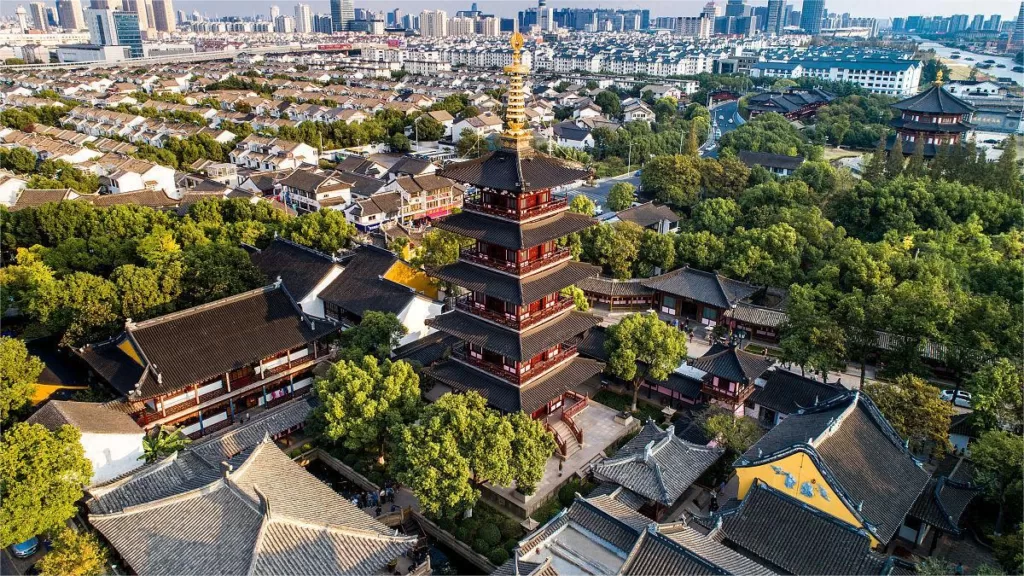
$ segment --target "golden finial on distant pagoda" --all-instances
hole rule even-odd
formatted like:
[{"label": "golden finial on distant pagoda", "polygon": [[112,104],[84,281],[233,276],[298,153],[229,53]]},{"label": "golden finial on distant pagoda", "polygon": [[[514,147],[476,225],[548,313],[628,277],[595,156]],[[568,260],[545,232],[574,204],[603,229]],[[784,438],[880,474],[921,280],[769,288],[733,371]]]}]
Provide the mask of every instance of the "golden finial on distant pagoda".
[{"label": "golden finial on distant pagoda", "polygon": [[501,137],[503,147],[507,149],[520,150],[530,148],[531,133],[526,129],[525,98],[525,92],[524,85],[525,77],[529,72],[529,67],[522,63],[522,51],[525,41],[523,35],[517,31],[511,35],[510,43],[512,50],[512,64],[504,67],[504,71],[509,78],[509,85],[507,96],[505,119],[505,128]]},{"label": "golden finial on distant pagoda", "polygon": [[936,79],[934,83],[935,86],[939,87],[943,85],[943,71],[944,70],[940,69],[936,71]]}]

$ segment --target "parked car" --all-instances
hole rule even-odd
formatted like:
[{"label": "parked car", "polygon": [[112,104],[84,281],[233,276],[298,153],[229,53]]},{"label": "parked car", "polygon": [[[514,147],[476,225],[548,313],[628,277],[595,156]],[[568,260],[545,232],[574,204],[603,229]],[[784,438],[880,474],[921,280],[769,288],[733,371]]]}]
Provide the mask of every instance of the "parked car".
[{"label": "parked car", "polygon": [[[940,398],[944,401],[948,402],[952,401],[954,405],[967,408],[971,408],[971,393],[962,390],[958,391],[950,389],[942,391]],[[956,392],[956,401],[953,401],[954,395],[954,392]]]},{"label": "parked car", "polygon": [[27,558],[35,554],[39,546],[39,541],[37,537],[33,537],[20,543],[12,545],[10,548],[13,555],[18,558]]}]

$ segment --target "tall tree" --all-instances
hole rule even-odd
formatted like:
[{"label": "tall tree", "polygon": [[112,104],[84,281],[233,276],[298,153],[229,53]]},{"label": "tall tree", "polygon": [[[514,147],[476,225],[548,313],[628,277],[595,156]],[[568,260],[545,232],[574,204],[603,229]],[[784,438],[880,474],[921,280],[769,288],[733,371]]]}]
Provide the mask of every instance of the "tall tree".
[{"label": "tall tree", "polygon": [[751,418],[745,417],[737,418],[732,413],[716,412],[707,415],[700,424],[707,436],[715,440],[722,446],[734,454],[741,454],[758,441],[764,432],[758,423]]},{"label": "tall tree", "polygon": [[110,281],[98,276],[83,272],[76,272],[61,280],[55,288],[56,292],[42,296],[55,304],[53,312],[46,319],[48,326],[56,332],[63,332],[62,342],[71,345],[77,345],[103,338],[109,334],[120,313],[120,303],[116,286]]},{"label": "tall tree", "polygon": [[973,374],[968,382],[968,388],[972,394],[972,407],[976,416],[981,418],[986,428],[1002,428],[1020,432],[1024,424],[1024,378],[1021,374],[1021,369],[1006,358],[999,358]]},{"label": "tall tree", "polygon": [[542,479],[546,463],[557,446],[550,433],[546,431],[543,424],[523,412],[516,412],[507,416],[513,431],[513,437],[511,443],[512,458],[510,464],[513,471],[513,478],[519,491],[528,495],[533,493]]},{"label": "tall tree", "polygon": [[886,152],[885,147],[886,143],[883,135],[867,163],[863,173],[863,178],[872,184],[879,185],[884,181],[885,177]]},{"label": "tall tree", "polygon": [[909,160],[905,171],[909,176],[917,178],[923,177],[926,173],[925,158],[924,154],[925,146],[925,139],[923,133],[918,133],[915,139],[914,151]]},{"label": "tall tree", "polygon": [[1021,186],[1021,179],[1020,170],[1017,164],[1016,137],[1012,134],[1003,141],[1001,154],[996,164],[995,169],[991,171],[992,188],[1019,197]]},{"label": "tall tree", "polygon": [[20,340],[4,336],[0,338],[0,425],[6,425],[11,415],[17,412],[29,404],[39,375],[44,367],[43,363],[36,357],[29,354],[24,343]]},{"label": "tall tree", "polygon": [[648,376],[656,380],[665,380],[686,359],[686,334],[659,319],[656,313],[651,312],[647,314],[631,314],[607,329],[606,351],[609,355],[609,361],[605,369],[612,375],[630,382],[633,388],[633,397],[632,410],[637,411],[637,397],[640,386]]},{"label": "tall tree", "polygon": [[95,534],[89,531],[77,531],[64,526],[52,539],[52,548],[39,562],[37,566],[42,576],[101,576],[108,573],[108,567],[109,553]]},{"label": "tall tree", "polygon": [[687,138],[685,145],[683,149],[683,154],[687,156],[696,157],[698,156],[700,144],[699,144],[697,132],[697,122],[691,121],[689,126]]},{"label": "tall tree", "polygon": [[994,533],[1000,536],[1003,527],[1004,511],[1011,495],[1021,493],[1024,474],[1024,437],[1002,430],[986,431],[971,447],[971,459],[976,468],[975,481],[984,487],[988,498],[998,505],[998,514],[995,522]]},{"label": "tall tree", "polygon": [[341,442],[350,450],[370,451],[381,459],[386,458],[387,448],[400,427],[416,419],[420,408],[420,396],[419,377],[408,363],[401,361],[392,363],[389,359],[379,362],[374,356],[366,356],[358,361],[342,360],[334,364],[326,377],[316,381],[314,388],[321,405],[315,410],[315,416],[323,426],[325,437],[334,442]]},{"label": "tall tree", "polygon": [[5,547],[28,539],[34,536],[58,529],[77,512],[76,503],[83,497],[83,488],[88,485],[92,474],[92,464],[85,456],[78,429],[65,425],[52,432],[41,425],[21,422],[5,430],[0,441],[0,546]]},{"label": "tall tree", "polygon": [[470,247],[476,243],[473,239],[439,229],[434,229],[424,236],[420,245],[414,253],[411,262],[414,266],[430,269],[452,264],[458,260],[461,249]]},{"label": "tall tree", "polygon": [[939,398],[938,390],[919,377],[911,375],[905,375],[896,379],[893,384],[871,383],[865,385],[864,390],[901,437],[908,438],[911,446],[916,451],[920,451],[930,445],[932,454],[938,456],[949,450],[948,432],[953,411],[951,405]]},{"label": "tall tree", "polygon": [[902,138],[897,136],[892,148],[889,152],[885,167],[885,174],[888,179],[893,179],[899,176],[903,172],[905,160],[902,148]]},{"label": "tall tree", "polygon": [[344,347],[343,357],[349,360],[357,362],[362,361],[364,356],[371,355],[381,360],[386,359],[394,348],[398,346],[401,338],[407,334],[408,330],[397,317],[394,313],[374,311],[366,311],[359,325],[345,331],[342,336],[342,343]]},{"label": "tall tree", "polygon": [[803,285],[792,285],[790,295],[790,301],[787,307],[788,318],[781,331],[781,359],[799,365],[802,372],[806,367],[820,374],[826,383],[829,371],[842,369],[845,365],[845,344],[842,331],[836,321],[827,314],[828,307],[824,297],[812,287]]},{"label": "tall tree", "polygon": [[635,187],[628,182],[618,182],[611,187],[607,199],[607,203],[608,209],[617,212],[627,209],[632,205],[635,197]]},{"label": "tall tree", "polygon": [[660,201],[678,207],[688,207],[694,204],[697,199],[702,180],[700,171],[698,167],[698,159],[683,155],[668,155],[654,158],[645,164],[641,177],[641,183],[645,194],[651,194]]},{"label": "tall tree", "polygon": [[[588,216],[593,216],[596,211],[596,206],[593,201],[583,194],[578,194],[573,197],[569,205],[569,211],[574,213],[587,215]],[[612,190],[614,191],[614,185]]]},{"label": "tall tree", "polygon": [[264,285],[267,281],[263,274],[253,263],[244,250],[236,246],[218,242],[187,247],[184,254],[185,270],[182,279],[182,295],[187,305],[196,305],[219,299]]},{"label": "tall tree", "polygon": [[427,516],[452,518],[474,506],[479,496],[479,491],[472,486],[469,459],[462,454],[456,434],[441,418],[425,413],[423,418],[415,424],[402,429],[397,446],[398,450],[391,464],[395,478],[413,492],[421,509]]}]

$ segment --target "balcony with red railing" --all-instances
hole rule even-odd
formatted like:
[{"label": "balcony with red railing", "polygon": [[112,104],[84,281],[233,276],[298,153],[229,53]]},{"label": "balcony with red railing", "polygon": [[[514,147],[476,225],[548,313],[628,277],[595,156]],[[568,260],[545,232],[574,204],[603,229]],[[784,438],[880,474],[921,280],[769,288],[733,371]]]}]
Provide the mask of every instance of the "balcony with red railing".
[{"label": "balcony with red railing", "polygon": [[525,208],[520,208],[513,206],[491,204],[482,202],[479,195],[471,195],[464,198],[463,209],[499,217],[517,222],[521,222],[563,210],[568,207],[568,200],[566,196],[552,197],[551,201]]},{"label": "balcony with red railing", "polygon": [[506,327],[518,330],[529,328],[553,316],[574,306],[574,301],[570,298],[561,296],[550,305],[542,309],[536,311],[518,315],[507,312],[502,312],[488,309],[482,304],[474,302],[469,294],[456,300],[456,308]]},{"label": "balcony with red railing", "polygon": [[571,250],[567,247],[560,247],[539,257],[522,262],[513,262],[499,258],[495,258],[473,248],[463,249],[460,253],[460,257],[470,262],[483,265],[501,272],[517,275],[528,274],[571,259]]},{"label": "balcony with red railing", "polygon": [[513,368],[500,365],[485,360],[469,352],[464,344],[453,348],[452,357],[485,371],[492,375],[503,379],[515,385],[523,385],[544,373],[549,369],[561,363],[577,353],[577,346],[575,345],[565,347],[557,354],[546,360],[535,362],[528,367],[525,372],[521,367],[519,373],[513,372]]},{"label": "balcony with red railing", "polygon": [[702,392],[715,400],[736,406],[743,403],[752,395],[756,388],[753,384],[745,386],[737,385],[737,389],[733,391],[715,386],[709,382],[704,382],[702,386]]}]

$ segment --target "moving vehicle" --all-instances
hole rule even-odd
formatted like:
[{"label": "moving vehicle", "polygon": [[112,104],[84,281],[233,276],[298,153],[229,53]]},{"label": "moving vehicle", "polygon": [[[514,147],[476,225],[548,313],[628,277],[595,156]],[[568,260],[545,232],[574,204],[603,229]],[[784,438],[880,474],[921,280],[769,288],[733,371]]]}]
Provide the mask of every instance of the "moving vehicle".
[{"label": "moving vehicle", "polygon": [[33,537],[20,543],[15,544],[10,547],[11,553],[17,558],[27,558],[35,554],[39,546],[39,541],[37,537]]},{"label": "moving vehicle", "polygon": [[[944,401],[952,401],[954,405],[966,408],[971,408],[971,393],[962,390],[958,391],[951,389],[941,391],[940,398]],[[956,391],[956,401],[952,400]]]},{"label": "moving vehicle", "polygon": [[974,61],[974,58],[970,57],[966,57],[965,60],[968,61]]},{"label": "moving vehicle", "polygon": [[1024,73],[1024,66],[1016,66],[1011,69],[1012,72],[1020,73]]}]

